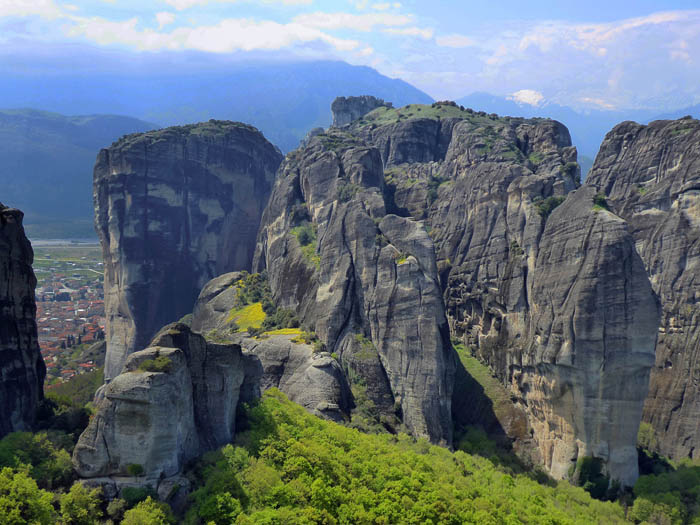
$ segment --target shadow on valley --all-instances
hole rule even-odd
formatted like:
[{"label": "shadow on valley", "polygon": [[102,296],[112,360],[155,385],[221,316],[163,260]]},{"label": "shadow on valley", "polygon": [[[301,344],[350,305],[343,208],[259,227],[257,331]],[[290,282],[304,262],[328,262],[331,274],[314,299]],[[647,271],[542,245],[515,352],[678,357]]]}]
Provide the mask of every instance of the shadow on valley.
[{"label": "shadow on valley", "polygon": [[[456,369],[452,410],[454,426],[454,448],[475,455],[483,456],[494,464],[514,473],[525,474],[542,485],[555,486],[556,482],[529,459],[529,449],[532,445],[525,414],[514,405],[507,391],[492,374],[489,368],[483,364],[462,344],[453,341]],[[521,452],[516,453],[514,443]],[[504,424],[508,425],[508,429],[504,428]]]}]

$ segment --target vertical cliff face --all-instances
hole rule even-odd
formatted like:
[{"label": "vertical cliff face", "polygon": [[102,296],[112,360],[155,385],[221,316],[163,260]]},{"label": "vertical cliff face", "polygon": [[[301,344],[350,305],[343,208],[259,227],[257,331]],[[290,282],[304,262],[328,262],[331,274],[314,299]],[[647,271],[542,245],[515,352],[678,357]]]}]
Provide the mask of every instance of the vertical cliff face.
[{"label": "vertical cliff face", "polygon": [[96,214],[96,228],[102,245],[105,264],[105,293],[107,352],[104,376],[108,381],[119,373],[128,355],[136,349],[143,348],[159,328],[191,311],[200,289],[211,278],[226,271],[250,268],[259,221],[282,156],[254,127],[232,122],[210,121],[205,123],[127,136],[100,152],[94,171],[94,195]]},{"label": "vertical cliff face", "polygon": [[652,370],[649,395],[644,408],[644,420],[654,427],[660,453],[675,458],[700,458],[700,373],[697,362],[700,352],[700,312],[696,306],[700,297],[700,145],[700,121],[689,118],[673,121],[658,121],[645,126],[630,122],[620,124],[607,135],[586,182],[602,193],[611,209],[628,221],[654,290],[658,295],[662,306],[655,365]]},{"label": "vertical cliff face", "polygon": [[254,268],[259,271],[267,269],[273,294],[281,306],[295,309],[305,325],[312,327],[330,352],[336,353],[350,381],[363,389],[389,425],[398,416],[413,434],[449,444],[452,430],[450,411],[454,366],[450,352],[449,336],[438,280],[432,241],[421,223],[386,212],[383,169],[379,151],[345,131],[332,131],[312,138],[308,146],[289,154],[282,166],[269,204],[264,214]]},{"label": "vertical cliff face", "polygon": [[43,397],[43,383],[45,375],[45,366],[41,356],[37,338],[36,311],[34,291],[37,282],[32,269],[33,252],[22,226],[23,213],[0,204],[0,437],[10,432],[30,429],[34,421],[37,404]]},{"label": "vertical cliff face", "polygon": [[536,434],[542,460],[556,478],[566,477],[573,459],[591,455],[604,461],[610,476],[631,487],[638,476],[636,441],[643,404],[648,388],[649,371],[653,363],[659,312],[649,281],[625,221],[594,203],[595,190],[585,186],[572,193],[549,217],[540,241],[529,300],[529,325],[523,335],[527,336],[522,347],[515,338],[499,351],[504,352],[513,389],[526,404]]},{"label": "vertical cliff face", "polygon": [[[578,185],[579,169],[567,129],[553,120],[500,118],[446,104],[395,109],[379,108],[343,130],[378,148],[384,165],[386,205],[395,213],[424,221],[436,248],[436,262],[452,335],[463,340],[496,373],[528,415],[541,462],[558,478],[565,478],[577,459],[587,455],[600,458],[611,477],[631,486],[637,477],[635,447],[642,401],[646,394],[658,320],[657,304],[624,220],[603,209],[597,209],[589,189],[573,191]],[[466,407],[456,399],[455,406]]]}]

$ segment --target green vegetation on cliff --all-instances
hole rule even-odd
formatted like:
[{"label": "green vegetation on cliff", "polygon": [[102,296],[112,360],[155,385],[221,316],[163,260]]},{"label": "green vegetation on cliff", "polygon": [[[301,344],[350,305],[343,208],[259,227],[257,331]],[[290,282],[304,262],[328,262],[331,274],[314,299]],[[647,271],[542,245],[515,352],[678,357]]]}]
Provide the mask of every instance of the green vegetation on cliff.
[{"label": "green vegetation on cliff", "polygon": [[478,524],[557,523],[561,524],[624,523],[623,510],[618,505],[594,501],[581,489],[562,483],[555,487],[541,485],[524,475],[508,475],[483,458],[431,445],[424,440],[416,441],[406,435],[370,435],[314,417],[286,399],[279,391],[267,391],[259,404],[248,411],[249,429],[240,435],[237,445],[229,445],[204,457],[190,474],[198,487],[192,497],[193,504],[185,523],[355,523],[413,523]]}]

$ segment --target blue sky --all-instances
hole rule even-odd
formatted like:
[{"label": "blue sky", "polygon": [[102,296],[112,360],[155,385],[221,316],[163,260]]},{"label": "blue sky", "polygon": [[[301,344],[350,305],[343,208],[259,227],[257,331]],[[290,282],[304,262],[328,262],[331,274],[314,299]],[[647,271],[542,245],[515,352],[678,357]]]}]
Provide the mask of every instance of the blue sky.
[{"label": "blue sky", "polygon": [[410,0],[395,1],[349,0],[161,0],[157,1],[113,0],[0,0],[0,47],[4,53],[73,43],[73,52],[96,47],[120,49],[122,53],[178,53],[197,51],[240,58],[259,57],[338,58],[354,64],[368,65],[389,76],[402,78],[436,98],[457,98],[475,91],[484,91],[534,105],[557,103],[582,108],[612,109],[633,108],[671,109],[700,103],[700,5],[697,0],[657,1],[644,0],[559,2]]}]

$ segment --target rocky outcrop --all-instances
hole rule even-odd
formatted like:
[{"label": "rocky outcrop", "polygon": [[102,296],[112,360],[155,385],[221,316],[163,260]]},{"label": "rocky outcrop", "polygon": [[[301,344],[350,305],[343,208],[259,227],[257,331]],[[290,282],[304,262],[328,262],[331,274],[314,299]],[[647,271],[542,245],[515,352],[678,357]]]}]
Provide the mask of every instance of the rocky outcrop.
[{"label": "rocky outcrop", "polygon": [[122,371],[104,389],[104,395],[97,408],[97,412],[80,438],[73,455],[74,468],[80,476],[108,486],[134,482],[134,474],[129,465],[140,465],[139,483],[157,486],[161,479],[179,475],[185,463],[207,451],[231,442],[235,431],[235,418],[245,367],[240,347],[236,345],[217,345],[206,341],[183,324],[176,323],[164,327],[156,336],[148,348],[130,355]]},{"label": "rocky outcrop", "polygon": [[160,327],[190,312],[201,288],[208,280],[226,271],[250,268],[258,225],[282,156],[255,128],[235,122],[210,121],[201,124],[178,127],[124,137],[99,153],[94,173],[95,225],[102,245],[105,267],[105,295],[107,351],[105,377],[108,382],[120,372],[129,353],[144,347]]},{"label": "rocky outcrop", "polygon": [[236,308],[237,286],[243,276],[241,272],[233,272],[217,277],[205,285],[196,302],[192,319],[192,329],[208,337],[226,337],[242,347],[246,369],[241,399],[246,402],[259,398],[262,392],[274,387],[286,394],[289,399],[301,405],[313,414],[339,422],[348,420],[352,401],[349,386],[338,361],[327,352],[314,350],[312,345],[305,343],[298,333],[264,333],[255,338],[247,337],[244,332],[231,333],[229,313]]},{"label": "rocky outcrop", "polygon": [[655,365],[652,369],[649,394],[644,409],[644,421],[653,425],[659,453],[675,459],[700,457],[700,377],[697,363],[700,356],[700,311],[697,307],[700,299],[700,171],[700,122],[689,117],[674,121],[657,121],[645,126],[627,121],[615,127],[606,137],[586,182],[600,192],[610,209],[627,221],[654,290],[658,295],[662,306]]},{"label": "rocky outcrop", "polygon": [[283,392],[292,401],[302,406],[314,415],[338,422],[348,421],[352,402],[350,389],[339,362],[329,352],[315,352],[311,346],[297,340],[293,335],[264,335],[258,338],[244,338],[241,343],[246,361],[246,379],[242,393],[243,400],[259,398],[261,393],[271,388],[276,388]]},{"label": "rocky outcrop", "polygon": [[35,414],[38,402],[43,398],[43,385],[45,374],[45,366],[41,356],[37,337],[36,310],[34,291],[37,282],[32,269],[33,251],[22,226],[23,212],[0,204],[0,438],[10,432],[30,430],[35,420]]},{"label": "rocky outcrop", "polygon": [[[362,96],[338,97],[333,101],[331,106],[332,116],[332,126],[337,127],[341,127],[359,119],[376,108],[383,107],[392,107],[391,103],[385,102],[381,99],[371,96],[366,95]],[[307,137],[306,143],[310,137]]]},{"label": "rocky outcrop", "polygon": [[[527,413],[541,461],[557,478],[565,477],[578,458],[589,455],[602,459],[609,476],[631,486],[636,478],[635,444],[642,400],[646,394],[657,320],[657,306],[624,221],[603,209],[594,211],[593,193],[578,189],[579,169],[567,129],[552,120],[502,118],[462,109],[449,102],[373,112],[343,131],[378,148],[384,168],[386,204],[394,213],[423,220],[435,245],[437,266],[452,335],[471,347],[473,352],[489,365]],[[469,416],[455,412],[456,421]],[[453,405],[465,408],[457,398]]]},{"label": "rocky outcrop", "polygon": [[254,265],[255,271],[266,269],[275,301],[282,307],[294,309],[306,327],[314,330],[329,351],[336,354],[349,380],[372,401],[388,424],[399,415],[406,426],[415,435],[427,437],[436,442],[450,443],[452,429],[450,412],[454,367],[445,315],[438,283],[433,244],[422,223],[387,213],[384,192],[384,172],[379,151],[344,131],[332,130],[312,139],[307,147],[290,153],[281,167],[269,204],[264,213]]}]

